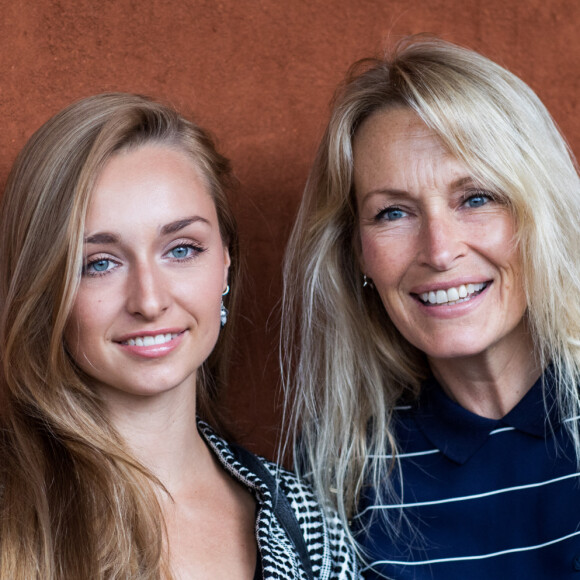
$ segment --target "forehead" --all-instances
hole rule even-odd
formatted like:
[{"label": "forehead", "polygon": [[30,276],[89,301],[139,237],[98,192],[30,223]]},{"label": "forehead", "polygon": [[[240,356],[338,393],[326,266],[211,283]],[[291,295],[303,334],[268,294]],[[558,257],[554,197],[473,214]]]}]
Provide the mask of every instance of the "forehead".
[{"label": "forehead", "polygon": [[93,226],[104,227],[106,223],[93,224],[93,222],[107,222],[111,224],[132,223],[136,226],[142,221],[170,222],[176,214],[188,215],[194,211],[209,214],[212,219],[216,219],[215,204],[203,175],[191,158],[187,153],[171,147],[154,144],[120,151],[108,160],[98,177],[90,198],[86,221],[87,230]]},{"label": "forehead", "polygon": [[385,186],[384,181],[393,182],[407,182],[416,180],[429,181],[433,179],[457,179],[459,174],[468,175],[467,168],[454,157],[449,152],[435,132],[430,128],[412,110],[401,108],[376,112],[365,120],[357,132],[353,142],[354,164],[354,176],[356,189]]},{"label": "forehead", "polygon": [[355,135],[353,143],[355,162],[362,162],[370,153],[375,152],[378,156],[385,153],[392,154],[400,150],[411,150],[433,154],[449,154],[442,142],[433,130],[426,125],[414,111],[404,108],[396,108],[376,112],[367,118],[361,125]]}]

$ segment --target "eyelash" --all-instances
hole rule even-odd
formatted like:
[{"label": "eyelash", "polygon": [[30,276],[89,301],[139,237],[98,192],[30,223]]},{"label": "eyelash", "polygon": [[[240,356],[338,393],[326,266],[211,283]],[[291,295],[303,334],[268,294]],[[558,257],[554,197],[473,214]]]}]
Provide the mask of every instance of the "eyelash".
[{"label": "eyelash", "polygon": [[486,203],[475,207],[481,207],[489,202],[497,200],[497,197],[488,191],[482,190],[473,190],[465,192],[465,193],[462,199],[462,205],[466,204],[470,201],[477,198],[485,198],[487,199]]},{"label": "eyelash", "polygon": [[83,276],[94,277],[98,277],[103,276],[109,273],[113,268],[107,268],[107,270],[100,271],[90,270],[93,266],[100,262],[108,262],[112,264],[116,264],[116,262],[110,258],[102,256],[103,257],[97,256],[89,261],[83,266],[82,273]]},{"label": "eyelash", "polygon": [[[199,245],[188,242],[184,242],[176,244],[163,255],[170,257],[171,260],[175,262],[186,262],[196,258],[200,254],[206,251],[206,248]],[[116,268],[114,267],[108,268],[105,270],[100,271],[92,270],[93,267],[100,262],[108,262],[109,264],[118,265],[116,261],[109,257],[105,256],[97,256],[84,264],[82,271],[82,276],[94,277],[98,277],[106,275]],[[174,256],[170,256],[171,253],[180,248],[185,248],[189,250],[189,254],[182,258]]]},{"label": "eyelash", "polygon": [[[404,217],[408,212],[400,207],[395,205],[396,206],[388,206],[379,210],[374,219],[378,222],[383,221],[396,221]],[[481,205],[473,207],[472,209],[476,209],[493,201],[497,201],[497,196],[488,191],[482,190],[473,190],[465,192],[461,200],[461,204],[462,206],[466,204],[471,200],[478,198],[485,198],[487,201]],[[393,219],[389,219],[386,215],[390,212],[399,212],[403,215]]]},{"label": "eyelash", "polygon": [[166,252],[166,255],[171,253],[180,248],[186,248],[192,251],[188,255],[182,258],[178,258],[173,255],[172,259],[178,262],[182,262],[191,260],[195,258],[200,254],[206,251],[206,249],[200,245],[189,242],[184,242],[182,243],[178,243],[176,244]]},{"label": "eyelash", "polygon": [[379,222],[382,221],[396,221],[405,216],[400,216],[399,218],[391,219],[387,219],[387,212],[400,212],[403,214],[408,214],[405,210],[397,206],[387,206],[378,212],[375,217],[375,221]]}]

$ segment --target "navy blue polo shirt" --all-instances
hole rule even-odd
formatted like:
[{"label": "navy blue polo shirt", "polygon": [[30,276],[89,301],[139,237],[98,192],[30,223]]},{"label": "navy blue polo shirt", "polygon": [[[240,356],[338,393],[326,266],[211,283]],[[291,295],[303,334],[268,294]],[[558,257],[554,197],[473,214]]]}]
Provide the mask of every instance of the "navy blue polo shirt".
[{"label": "navy blue polo shirt", "polygon": [[[492,420],[475,415],[451,400],[433,379],[425,384],[417,404],[397,409],[395,429],[400,446],[401,478],[395,469],[392,473],[398,498],[384,498],[380,504],[372,487],[365,488],[353,527],[368,556],[365,578],[462,580],[543,579],[580,579],[580,480],[573,446],[556,412],[549,371],[545,372],[546,398],[545,403],[540,379],[515,408],[501,420]],[[385,515],[399,522],[399,535],[390,534],[384,524]]]}]

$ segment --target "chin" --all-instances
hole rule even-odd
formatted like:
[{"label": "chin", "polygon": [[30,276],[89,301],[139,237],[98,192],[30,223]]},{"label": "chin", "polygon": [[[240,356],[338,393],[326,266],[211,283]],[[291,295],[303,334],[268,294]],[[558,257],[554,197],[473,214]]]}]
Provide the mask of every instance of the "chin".
[{"label": "chin", "polygon": [[434,337],[427,341],[421,341],[415,345],[418,349],[425,353],[428,358],[433,359],[445,359],[449,360],[467,358],[480,355],[487,351],[490,345],[481,341],[481,335],[476,337],[470,336],[456,337],[452,340],[443,340],[439,337]]}]

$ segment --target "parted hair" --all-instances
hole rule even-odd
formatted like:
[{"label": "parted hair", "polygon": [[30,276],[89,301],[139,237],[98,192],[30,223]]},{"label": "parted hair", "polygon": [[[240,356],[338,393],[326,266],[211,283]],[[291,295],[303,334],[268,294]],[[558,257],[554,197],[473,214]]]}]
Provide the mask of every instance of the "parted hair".
[{"label": "parted hair", "polygon": [[[238,264],[237,229],[226,195],[233,183],[229,161],[218,153],[209,134],[168,107],[136,94],[110,93],[86,98],[62,110],[34,133],[15,161],[0,203],[0,390],[2,403],[0,417],[0,577],[16,580],[97,579],[156,579],[170,577],[165,548],[164,524],[154,489],[161,484],[130,454],[109,420],[101,400],[67,352],[63,336],[81,276],[85,216],[97,178],[108,160],[121,150],[152,144],[173,148],[188,155],[204,180],[216,206],[221,236],[230,253],[228,309],[235,311]],[[216,424],[219,394],[225,382],[233,317],[221,332],[215,349],[198,373],[198,415]]]},{"label": "parted hair", "polygon": [[[286,253],[284,268],[283,330],[281,356],[284,368],[287,408],[294,432],[296,469],[311,476],[318,494],[337,507],[345,524],[355,510],[363,482],[389,494],[389,471],[397,466],[397,445],[391,426],[393,410],[400,401],[417,399],[422,381],[430,374],[426,357],[402,337],[389,318],[376,291],[362,288],[358,219],[353,180],[353,142],[362,123],[377,112],[397,108],[413,111],[441,140],[451,154],[464,163],[476,179],[507,202],[516,222],[518,248],[522,258],[529,324],[541,365],[553,362],[557,373],[557,401],[564,418],[579,415],[580,339],[580,182],[574,157],[543,103],[521,79],[478,53],[437,39],[420,36],[405,38],[385,56],[356,62],[335,94],[331,116],[312,167]],[[565,423],[579,450],[577,421]]]}]

